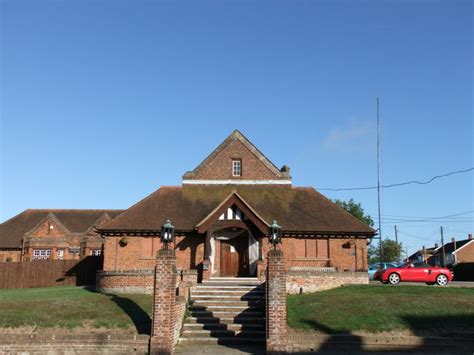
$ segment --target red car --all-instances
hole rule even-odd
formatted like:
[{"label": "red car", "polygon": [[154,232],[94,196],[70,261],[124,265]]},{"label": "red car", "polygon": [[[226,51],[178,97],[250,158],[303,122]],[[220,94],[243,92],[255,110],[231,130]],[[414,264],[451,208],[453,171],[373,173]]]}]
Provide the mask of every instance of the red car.
[{"label": "red car", "polygon": [[375,272],[374,280],[379,280],[384,283],[397,284],[402,281],[413,282],[424,282],[431,285],[436,284],[443,286],[448,284],[453,278],[453,274],[449,269],[430,265],[423,262],[407,262],[397,267]]}]

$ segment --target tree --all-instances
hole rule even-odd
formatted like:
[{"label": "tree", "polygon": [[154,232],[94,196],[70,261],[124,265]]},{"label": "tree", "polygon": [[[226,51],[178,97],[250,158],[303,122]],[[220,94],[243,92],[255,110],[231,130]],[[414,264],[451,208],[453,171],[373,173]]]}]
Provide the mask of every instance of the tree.
[{"label": "tree", "polygon": [[[382,257],[383,255],[382,261],[387,262],[399,261],[401,258],[402,250],[403,252],[402,244],[390,239],[384,239],[382,242]],[[375,248],[376,250],[375,255],[378,261],[379,259],[380,261],[380,250],[379,248]]]},{"label": "tree", "polygon": [[374,222],[370,215],[366,215],[360,203],[356,203],[352,198],[348,201],[345,201],[337,199],[333,200],[334,203],[341,207],[355,217],[364,223],[372,227],[374,226]]}]

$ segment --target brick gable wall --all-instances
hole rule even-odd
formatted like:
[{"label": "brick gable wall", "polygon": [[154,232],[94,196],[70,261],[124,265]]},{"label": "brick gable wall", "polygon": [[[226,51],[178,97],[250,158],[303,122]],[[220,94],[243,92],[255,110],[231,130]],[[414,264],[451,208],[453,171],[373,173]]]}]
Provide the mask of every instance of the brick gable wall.
[{"label": "brick gable wall", "polygon": [[459,250],[456,254],[457,258],[457,263],[461,263],[474,262],[474,242],[471,242],[463,248]]},{"label": "brick gable wall", "polygon": [[[224,180],[231,179],[254,180],[272,180],[280,178],[261,161],[239,140],[236,140],[231,142],[228,146],[213,159],[196,171],[192,179],[205,180]],[[242,163],[242,177],[232,177],[232,159],[241,159]]]}]

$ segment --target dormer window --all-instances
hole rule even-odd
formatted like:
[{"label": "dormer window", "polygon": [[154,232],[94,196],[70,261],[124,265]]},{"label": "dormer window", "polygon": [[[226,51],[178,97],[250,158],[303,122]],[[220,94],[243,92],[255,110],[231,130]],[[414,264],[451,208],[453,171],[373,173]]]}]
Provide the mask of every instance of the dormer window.
[{"label": "dormer window", "polygon": [[235,177],[241,177],[242,175],[242,161],[239,159],[236,159],[232,160],[232,176]]}]

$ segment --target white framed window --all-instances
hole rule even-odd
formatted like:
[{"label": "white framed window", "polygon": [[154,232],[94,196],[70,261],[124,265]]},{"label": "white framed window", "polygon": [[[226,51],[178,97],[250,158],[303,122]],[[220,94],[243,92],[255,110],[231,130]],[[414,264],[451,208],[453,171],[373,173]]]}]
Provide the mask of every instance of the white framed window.
[{"label": "white framed window", "polygon": [[242,176],[242,161],[239,159],[235,159],[233,160],[232,161],[232,176],[237,177]]},{"label": "white framed window", "polygon": [[51,255],[51,249],[34,249],[33,252],[33,260],[45,260],[50,259]]},{"label": "white framed window", "polygon": [[90,250],[90,255],[93,256],[100,256],[102,254],[102,250],[100,249],[94,249]]},{"label": "white framed window", "polygon": [[57,251],[56,256],[57,260],[63,260],[64,258],[64,249],[57,249]]}]

